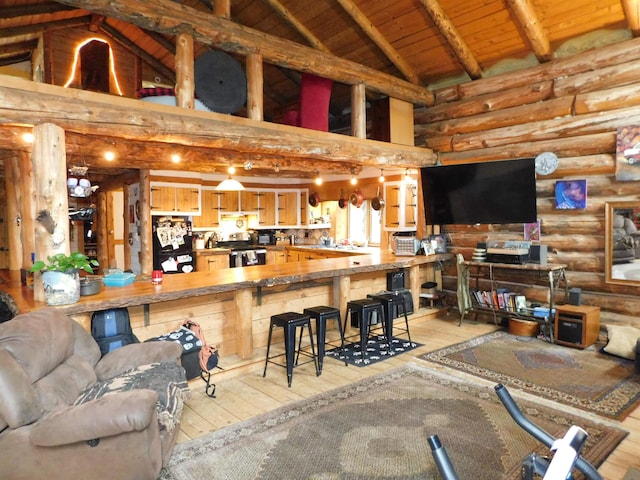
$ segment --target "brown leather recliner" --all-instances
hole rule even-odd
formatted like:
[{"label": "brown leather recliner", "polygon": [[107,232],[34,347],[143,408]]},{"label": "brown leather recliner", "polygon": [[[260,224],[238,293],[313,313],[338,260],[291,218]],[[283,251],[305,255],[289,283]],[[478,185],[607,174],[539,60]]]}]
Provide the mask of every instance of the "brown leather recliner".
[{"label": "brown leather recliner", "polygon": [[98,345],[83,327],[55,309],[44,309],[20,315],[0,325],[0,476],[4,479],[136,479],[156,479],[169,458],[175,442],[183,401],[189,395],[184,372],[178,362],[183,349],[175,342],[153,342],[129,345],[109,353],[101,359]]}]

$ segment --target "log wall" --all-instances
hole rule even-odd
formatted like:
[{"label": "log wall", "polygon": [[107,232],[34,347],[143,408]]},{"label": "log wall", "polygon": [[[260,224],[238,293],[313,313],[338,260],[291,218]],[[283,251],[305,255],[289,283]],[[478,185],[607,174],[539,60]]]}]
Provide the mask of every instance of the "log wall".
[{"label": "log wall", "polygon": [[[616,132],[618,128],[640,123],[640,38],[594,50],[529,69],[446,88],[436,92],[436,106],[416,110],[416,145],[424,145],[437,151],[443,165],[537,156],[542,151],[552,151],[560,157],[559,167],[551,176],[537,176],[537,197],[538,217],[542,222],[541,243],[548,245],[550,262],[567,264],[569,286],[582,288],[584,304],[599,305],[602,310],[603,323],[622,323],[640,326],[638,287],[605,284],[605,202],[640,199],[640,184],[636,181],[617,181],[615,174]],[[492,240],[523,240],[523,224],[445,227],[451,251],[470,259],[477,242]],[[585,210],[556,210],[554,195],[555,181],[568,179],[587,179],[588,203]],[[544,301],[543,288],[518,283],[516,278],[507,287],[526,291],[533,300]],[[449,265],[445,271],[444,288],[456,292],[456,269]]]}]

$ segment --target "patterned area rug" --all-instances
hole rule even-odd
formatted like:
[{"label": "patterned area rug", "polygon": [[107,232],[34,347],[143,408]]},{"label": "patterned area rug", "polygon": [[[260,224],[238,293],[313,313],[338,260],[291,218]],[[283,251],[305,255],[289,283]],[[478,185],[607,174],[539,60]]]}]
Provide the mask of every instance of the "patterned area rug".
[{"label": "patterned area rug", "polygon": [[376,363],[409,351],[421,346],[420,344],[403,339],[393,337],[390,350],[384,336],[385,335],[376,335],[369,338],[366,347],[367,352],[365,356],[362,355],[360,342],[356,342],[345,344],[344,351],[339,347],[326,351],[324,355],[358,367],[362,367]]},{"label": "patterned area rug", "polygon": [[536,338],[518,337],[503,331],[499,331],[422,355],[420,359],[438,363],[485,379],[511,387],[610,418],[620,420],[627,416],[640,402],[640,375],[634,372],[634,362],[599,352],[599,344],[582,350],[552,344]]},{"label": "patterned area rug", "polygon": [[[176,446],[167,468],[162,470],[161,480],[205,479],[264,480],[335,479],[345,480],[400,479],[440,479],[428,445],[428,437],[437,434],[446,448],[460,478],[487,479],[520,479],[520,462],[534,449],[547,454],[547,449],[516,425],[497,398],[492,387],[458,380],[421,366],[410,364],[310,398]],[[627,434],[619,429],[570,415],[555,409],[521,400],[514,396],[519,406],[530,419],[555,437],[563,436],[570,424],[579,424],[590,434],[583,453],[594,466],[599,466]]]}]

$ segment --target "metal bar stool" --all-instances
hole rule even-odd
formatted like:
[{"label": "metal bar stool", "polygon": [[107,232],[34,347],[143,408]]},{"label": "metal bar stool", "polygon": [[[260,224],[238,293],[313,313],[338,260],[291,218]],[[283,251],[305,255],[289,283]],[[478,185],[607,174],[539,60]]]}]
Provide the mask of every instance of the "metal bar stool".
[{"label": "metal bar stool", "polygon": [[[263,375],[265,378],[268,363],[273,363],[281,366],[285,366],[287,371],[288,386],[291,387],[293,370],[294,366],[298,366],[297,357],[294,365],[294,359],[296,347],[296,331],[299,326],[301,329],[301,336],[306,326],[308,330],[311,348],[311,354],[303,352],[311,357],[315,367],[317,377],[320,374],[317,361],[311,327],[310,315],[293,312],[287,312],[271,316],[265,364]],[[280,354],[269,357],[272,338],[273,329],[281,326],[284,330],[284,336],[286,365],[270,360],[273,358],[280,356]]]},{"label": "metal bar stool", "polygon": [[[407,313],[406,299],[403,295],[388,293],[383,294],[373,295],[371,298],[380,302],[383,306],[384,318],[383,324],[385,329],[385,335],[390,344],[393,339],[393,327],[394,319],[402,313],[404,315],[406,330],[401,330],[407,333],[409,342],[411,343]],[[399,312],[401,308],[403,312]]]},{"label": "metal bar stool", "polygon": [[366,346],[369,335],[370,326],[375,317],[374,312],[383,323],[383,330],[389,344],[389,349],[391,339],[386,336],[385,319],[382,304],[377,300],[370,298],[364,298],[366,299],[354,300],[347,302],[347,313],[345,317],[345,325],[348,318],[351,318],[351,326],[358,326],[360,333],[360,341],[362,356],[366,356]]},{"label": "metal bar stool", "polygon": [[[318,362],[319,372],[322,373],[323,364],[323,360],[325,353],[325,345],[333,346],[332,342],[326,342],[326,321],[334,318],[337,322],[341,340],[340,347],[342,353],[344,350],[344,344],[345,340],[344,333],[344,328],[341,317],[340,309],[328,306],[314,306],[316,307],[305,308],[303,312],[315,320],[316,328],[316,339],[318,355]],[[300,352],[300,344],[297,351]],[[345,366],[349,365],[345,360]],[[302,334],[299,340],[302,341]]]}]

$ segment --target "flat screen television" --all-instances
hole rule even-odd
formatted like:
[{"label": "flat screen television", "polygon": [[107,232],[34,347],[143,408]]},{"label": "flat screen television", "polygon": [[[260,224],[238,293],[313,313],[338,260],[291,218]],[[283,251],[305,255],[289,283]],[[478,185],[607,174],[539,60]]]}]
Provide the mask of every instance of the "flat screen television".
[{"label": "flat screen television", "polygon": [[446,166],[425,167],[421,168],[421,173],[426,221],[429,225],[533,223],[537,221],[535,166],[534,157],[521,159]]}]

